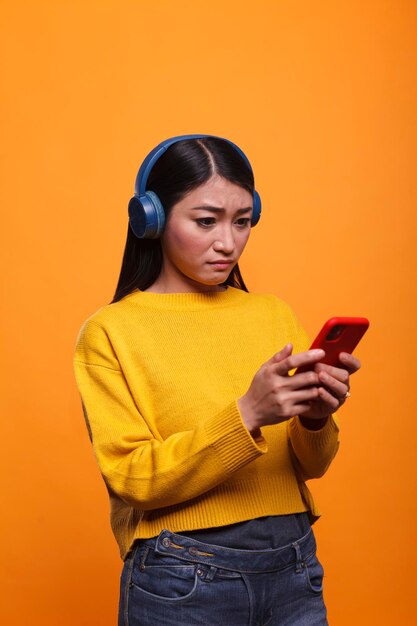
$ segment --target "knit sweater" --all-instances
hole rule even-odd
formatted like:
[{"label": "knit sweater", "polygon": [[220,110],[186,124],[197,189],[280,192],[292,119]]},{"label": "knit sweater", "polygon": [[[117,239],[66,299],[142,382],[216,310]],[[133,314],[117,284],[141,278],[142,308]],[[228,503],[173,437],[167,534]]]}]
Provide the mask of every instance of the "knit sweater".
[{"label": "knit sweater", "polygon": [[78,337],[74,365],[85,417],[98,463],[110,496],[112,528],[124,559],[136,539],[156,536],[164,528],[177,532],[222,526],[263,516],[309,511],[314,518],[319,513],[304,480],[323,475],[335,454],[338,446],[338,426],[332,417],[319,431],[305,429],[297,416],[279,425],[262,427],[260,436],[254,439],[246,428],[236,401],[246,393],[258,368],[288,342],[293,343],[295,353],[309,348],[307,337],[288,305],[273,296],[247,293],[230,287],[222,292],[163,294],[136,291],[118,302],[103,307],[85,322]]}]

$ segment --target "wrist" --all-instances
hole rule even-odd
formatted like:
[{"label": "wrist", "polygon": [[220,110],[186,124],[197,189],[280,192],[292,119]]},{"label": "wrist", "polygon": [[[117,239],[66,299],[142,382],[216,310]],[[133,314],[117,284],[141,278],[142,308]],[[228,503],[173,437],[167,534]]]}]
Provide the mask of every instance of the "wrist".
[{"label": "wrist", "polygon": [[309,430],[315,431],[322,429],[326,425],[328,421],[330,416],[327,416],[323,418],[314,418],[299,416],[299,419],[303,427]]},{"label": "wrist", "polygon": [[244,424],[247,429],[251,435],[255,439],[261,436],[261,431],[258,425],[253,416],[253,413],[245,400],[245,395],[237,401],[237,405]]}]

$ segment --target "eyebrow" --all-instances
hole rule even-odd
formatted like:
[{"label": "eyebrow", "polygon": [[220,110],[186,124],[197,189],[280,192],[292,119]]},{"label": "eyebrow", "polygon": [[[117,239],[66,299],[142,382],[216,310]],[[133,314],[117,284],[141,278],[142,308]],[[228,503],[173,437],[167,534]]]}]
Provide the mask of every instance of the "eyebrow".
[{"label": "eyebrow", "polygon": [[[191,211],[192,210],[204,210],[215,213],[224,213],[225,209],[220,207],[216,207],[204,205],[201,206],[196,207],[192,207]],[[253,210],[253,207],[248,207],[246,208],[239,209],[235,212],[238,214],[243,214]]]}]

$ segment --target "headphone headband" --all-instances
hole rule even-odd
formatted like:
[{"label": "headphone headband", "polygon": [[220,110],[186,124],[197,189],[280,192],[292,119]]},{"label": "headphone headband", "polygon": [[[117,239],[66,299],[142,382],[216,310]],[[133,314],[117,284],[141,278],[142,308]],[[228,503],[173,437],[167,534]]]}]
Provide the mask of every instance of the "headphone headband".
[{"label": "headphone headband", "polygon": [[253,173],[251,165],[248,159],[241,149],[235,144],[229,140],[212,135],[200,134],[191,134],[173,137],[162,142],[149,153],[141,165],[136,178],[135,185],[135,194],[139,196],[143,195],[146,191],[146,187],[150,172],[155,164],[171,145],[179,141],[191,139],[200,139],[209,137],[223,140],[230,144],[240,155],[246,163],[250,171]]}]

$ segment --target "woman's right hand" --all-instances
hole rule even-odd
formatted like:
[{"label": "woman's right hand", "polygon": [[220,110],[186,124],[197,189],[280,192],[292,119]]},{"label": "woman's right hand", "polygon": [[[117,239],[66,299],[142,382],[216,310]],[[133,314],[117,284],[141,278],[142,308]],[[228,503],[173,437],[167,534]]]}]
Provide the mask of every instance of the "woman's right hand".
[{"label": "woman's right hand", "polygon": [[[283,349],[262,365],[255,375],[246,394],[238,400],[238,406],[244,423],[253,436],[258,436],[260,427],[285,421],[296,415],[301,415],[310,409],[310,403],[318,397],[318,388],[321,384],[318,375],[313,369],[315,364],[319,362],[325,355],[324,351],[320,349],[310,350],[292,355],[292,344],[287,344]],[[310,365],[312,370],[290,376],[289,372],[294,369],[306,365]]]}]

